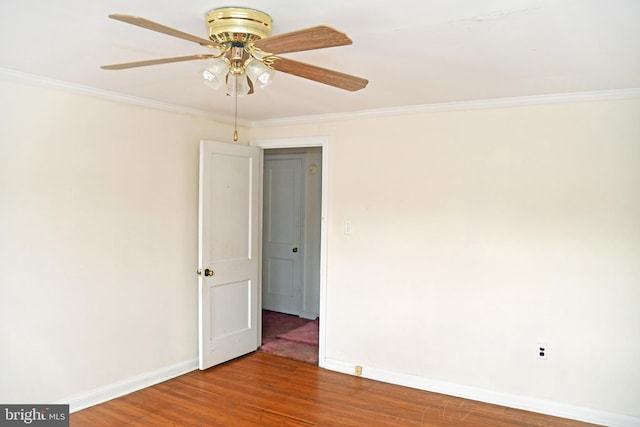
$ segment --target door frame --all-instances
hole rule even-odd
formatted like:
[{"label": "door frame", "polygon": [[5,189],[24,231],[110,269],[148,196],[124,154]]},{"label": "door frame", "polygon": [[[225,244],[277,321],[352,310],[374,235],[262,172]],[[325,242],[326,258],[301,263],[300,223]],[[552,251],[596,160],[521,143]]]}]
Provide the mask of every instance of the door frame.
[{"label": "door frame", "polygon": [[[326,360],[326,354],[325,350],[326,340],[325,330],[327,317],[326,302],[327,256],[327,211],[328,189],[328,168],[329,136],[315,136],[313,137],[303,137],[268,139],[258,139],[250,143],[250,145],[263,149],[322,147],[321,188],[321,221],[320,244],[320,278],[319,283],[320,287],[319,308],[319,344],[318,365],[325,368]],[[260,279],[259,299],[262,293],[262,280]],[[262,327],[261,322],[258,330],[261,338],[262,332]],[[260,236],[262,236],[262,220],[260,222]],[[261,162],[263,163],[264,153],[262,151]],[[258,309],[262,311],[262,305],[260,302]],[[261,219],[265,213],[261,211]],[[260,312],[257,319],[261,319]],[[261,164],[261,173],[263,173],[263,169]]]}]

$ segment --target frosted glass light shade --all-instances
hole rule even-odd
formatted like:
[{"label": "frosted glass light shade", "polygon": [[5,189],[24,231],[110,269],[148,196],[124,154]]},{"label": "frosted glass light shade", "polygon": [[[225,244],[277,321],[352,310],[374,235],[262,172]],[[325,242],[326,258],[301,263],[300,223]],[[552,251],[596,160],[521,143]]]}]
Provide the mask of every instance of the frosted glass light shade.
[{"label": "frosted glass light shade", "polygon": [[246,73],[249,78],[254,86],[255,87],[263,88],[271,83],[273,78],[273,71],[267,67],[261,62],[256,60],[253,60],[248,64],[246,69]]},{"label": "frosted glass light shade", "polygon": [[235,74],[229,74],[227,77],[227,95],[232,96],[241,96],[246,95],[250,92],[250,87],[247,79],[247,75],[244,73],[239,75]]},{"label": "frosted glass light shade", "polygon": [[229,71],[227,63],[222,59],[217,59],[207,68],[202,72],[203,77],[205,85],[215,90],[220,89],[226,82],[226,77]]}]

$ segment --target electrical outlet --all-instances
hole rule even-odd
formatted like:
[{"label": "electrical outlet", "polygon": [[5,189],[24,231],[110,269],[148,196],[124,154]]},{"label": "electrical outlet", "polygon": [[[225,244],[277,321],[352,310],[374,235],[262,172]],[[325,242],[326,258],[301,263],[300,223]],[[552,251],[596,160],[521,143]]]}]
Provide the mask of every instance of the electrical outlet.
[{"label": "electrical outlet", "polygon": [[537,345],[537,353],[536,355],[537,359],[544,360],[548,360],[549,352],[549,348],[548,344],[540,342]]},{"label": "electrical outlet", "polygon": [[355,365],[354,374],[357,376],[361,376],[362,374],[362,366],[358,366],[360,365],[356,366]]}]

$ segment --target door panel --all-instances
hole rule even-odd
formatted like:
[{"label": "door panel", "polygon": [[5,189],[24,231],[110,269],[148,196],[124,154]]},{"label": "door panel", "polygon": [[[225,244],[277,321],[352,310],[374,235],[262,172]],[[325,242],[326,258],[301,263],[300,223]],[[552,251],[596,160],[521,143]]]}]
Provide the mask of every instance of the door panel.
[{"label": "door panel", "polygon": [[211,189],[211,212],[209,217],[211,228],[211,249],[210,258],[219,262],[237,259],[246,259],[251,257],[251,243],[248,237],[250,228],[251,202],[249,193],[251,176],[251,160],[244,157],[215,153],[211,153],[209,157],[212,174],[212,180],[209,184]]},{"label": "door panel", "polygon": [[[199,368],[205,369],[257,349],[258,345],[259,247],[258,231],[259,211],[259,176],[260,154],[258,148],[203,141],[200,147],[199,260],[199,269],[204,270],[199,277]],[[206,275],[209,270],[212,274]]]},{"label": "door panel", "polygon": [[264,166],[263,263],[263,308],[289,314],[300,315],[303,310],[303,258],[302,235],[304,216],[305,161],[302,155],[265,155]]},{"label": "door panel", "polygon": [[210,339],[213,341],[231,335],[244,332],[251,327],[251,317],[249,312],[251,303],[250,290],[251,284],[247,281],[242,282],[229,283],[218,286],[212,287],[210,291],[210,307],[216,307],[216,310],[212,310],[210,318]]}]

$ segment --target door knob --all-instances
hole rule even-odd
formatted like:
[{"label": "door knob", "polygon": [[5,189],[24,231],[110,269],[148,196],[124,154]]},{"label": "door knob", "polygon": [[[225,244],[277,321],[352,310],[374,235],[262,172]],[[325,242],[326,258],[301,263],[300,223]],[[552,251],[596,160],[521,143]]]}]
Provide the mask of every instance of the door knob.
[{"label": "door knob", "polygon": [[[208,268],[207,267],[204,271],[204,275],[207,276],[212,276],[214,275],[214,271]],[[198,268],[197,273],[198,275],[202,275],[203,274],[203,270],[199,269]]]},{"label": "door knob", "polygon": [[297,253],[298,252],[298,248],[296,247],[295,246],[292,250],[292,252]]}]

